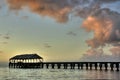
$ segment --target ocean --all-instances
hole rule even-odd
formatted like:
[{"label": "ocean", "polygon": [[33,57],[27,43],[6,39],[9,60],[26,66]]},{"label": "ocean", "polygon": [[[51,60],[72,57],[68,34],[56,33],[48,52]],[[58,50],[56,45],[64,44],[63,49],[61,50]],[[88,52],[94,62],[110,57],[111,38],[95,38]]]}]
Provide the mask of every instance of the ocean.
[{"label": "ocean", "polygon": [[70,69],[11,69],[13,68],[9,69],[8,67],[0,67],[0,80],[120,80],[120,72],[114,71],[107,71],[101,70],[103,71],[96,70],[98,71],[94,70],[86,70]]}]

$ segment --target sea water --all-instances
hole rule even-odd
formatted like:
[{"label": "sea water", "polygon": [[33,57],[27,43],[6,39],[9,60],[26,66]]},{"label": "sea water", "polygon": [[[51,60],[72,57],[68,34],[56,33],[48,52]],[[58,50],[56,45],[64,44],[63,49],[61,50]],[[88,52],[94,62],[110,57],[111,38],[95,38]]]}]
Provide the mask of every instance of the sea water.
[{"label": "sea water", "polygon": [[1,67],[0,70],[0,80],[120,80],[120,72],[114,71],[107,71],[101,70],[103,71],[96,70],[98,71],[94,70],[86,70],[70,69],[11,69],[13,68],[9,69],[8,67]]}]

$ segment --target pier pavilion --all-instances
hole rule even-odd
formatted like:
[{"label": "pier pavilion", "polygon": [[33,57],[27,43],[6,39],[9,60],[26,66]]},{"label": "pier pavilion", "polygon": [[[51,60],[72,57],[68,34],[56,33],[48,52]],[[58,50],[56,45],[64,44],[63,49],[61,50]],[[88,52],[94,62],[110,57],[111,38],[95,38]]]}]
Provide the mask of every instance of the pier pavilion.
[{"label": "pier pavilion", "polygon": [[12,68],[40,68],[41,63],[43,62],[43,58],[40,56],[36,54],[23,54],[21,55],[17,55],[9,59],[9,67]]}]

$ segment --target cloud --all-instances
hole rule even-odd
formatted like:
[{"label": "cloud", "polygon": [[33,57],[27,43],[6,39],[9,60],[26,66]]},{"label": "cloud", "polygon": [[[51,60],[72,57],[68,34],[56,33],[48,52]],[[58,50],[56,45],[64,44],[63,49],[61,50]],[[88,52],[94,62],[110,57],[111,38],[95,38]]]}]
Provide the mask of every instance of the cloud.
[{"label": "cloud", "polygon": [[1,40],[0,44],[8,44],[8,40],[10,39],[10,34],[8,33],[6,34],[0,34],[0,42]]},{"label": "cloud", "polygon": [[24,19],[28,19],[30,17],[26,16],[22,16],[21,18]]},{"label": "cloud", "polygon": [[96,62],[94,61],[98,62],[100,61],[103,62],[107,61],[105,62],[109,61],[107,62],[111,61],[110,62],[114,61],[112,62],[116,61],[114,62],[118,61],[119,63],[120,59],[120,54],[116,54],[112,53],[111,55],[104,54],[103,50],[101,49],[91,49],[87,51],[86,54],[85,54],[81,57],[80,61],[83,61]]},{"label": "cloud", "polygon": [[5,39],[10,39],[10,38],[9,34],[6,34],[2,37]]},{"label": "cloud", "polygon": [[78,35],[74,32],[70,31],[66,34],[72,36],[76,36]]},{"label": "cloud", "polygon": [[[82,27],[86,29],[88,32],[92,32],[94,33],[94,37],[90,40],[87,40],[88,45],[92,47],[92,48],[96,48],[100,46],[105,46],[106,43],[109,44],[113,42],[120,41],[120,35],[119,37],[120,31],[120,23],[119,25],[120,18],[120,14],[116,12],[111,10],[108,8],[101,8],[102,4],[108,4],[113,3],[120,0],[63,0],[65,1],[57,0],[59,1],[53,0],[7,0],[9,5],[9,9],[12,10],[20,10],[24,8],[24,7],[28,7],[30,10],[30,11],[38,14],[42,16],[48,16],[53,18],[57,20],[55,21],[62,22],[67,22],[69,19],[69,14],[73,13],[76,16],[78,16],[86,20],[84,21],[83,22]],[[71,32],[67,34],[73,35],[77,35],[72,32]]]},{"label": "cloud", "polygon": [[45,42],[44,47],[49,48],[53,47],[47,43],[46,44]]},{"label": "cloud", "polygon": [[55,21],[62,22],[67,22],[69,19],[69,14],[73,12],[74,14],[74,12],[77,13],[81,13],[81,17],[82,15],[84,16],[88,15],[90,11],[94,11],[94,8],[99,6],[100,3],[108,3],[118,1],[116,0],[109,0],[105,1],[101,0],[67,0],[61,1],[63,0],[56,0],[58,1],[54,0],[7,0],[9,7],[10,10],[17,10],[15,11],[21,10],[25,7],[28,7],[29,8],[31,12],[36,13],[42,16],[48,16],[53,18],[57,20]]},{"label": "cloud", "polygon": [[[0,45],[3,45],[1,46],[8,44],[9,41],[8,41],[10,38],[10,34],[8,33],[6,34],[0,34]],[[2,50],[0,50],[0,54],[4,54],[4,51]]]},{"label": "cloud", "polygon": [[120,46],[116,46],[112,48],[109,50],[113,53],[111,54],[118,56],[120,59]]},{"label": "cloud", "polygon": [[8,44],[8,42],[2,42],[2,44]]},{"label": "cloud", "polygon": [[94,48],[101,46],[103,46],[107,43],[111,43],[113,42],[120,41],[120,40],[119,36],[120,37],[119,33],[120,29],[120,23],[119,25],[120,18],[120,14],[116,12],[114,12],[108,9],[101,9],[99,10],[95,13],[88,17],[87,18],[83,23],[82,27],[84,28],[89,32],[93,32],[94,34],[94,38],[90,40],[87,41],[88,45]]},{"label": "cloud", "polygon": [[10,37],[8,36],[4,36],[4,39],[10,39]]},{"label": "cloud", "polygon": [[68,19],[68,15],[71,9],[72,5],[71,6],[68,2],[67,4],[67,0],[66,0],[63,2],[59,0],[60,1],[52,0],[8,0],[10,10],[21,10],[22,8],[26,6],[33,12],[38,14],[42,16],[48,16],[54,18],[59,22],[66,22]]},{"label": "cloud", "polygon": [[[92,32],[94,34],[92,38],[88,40],[86,40],[86,43],[92,48],[86,52],[92,55],[85,54],[84,59],[86,56],[86,60],[91,59],[93,59],[95,56],[97,61],[97,58],[101,60],[105,60],[102,58],[105,58],[109,60],[111,57],[112,61],[117,56],[113,57],[109,55],[105,55],[102,51],[103,50],[98,50],[97,48],[106,46],[106,44],[114,45],[113,46],[113,48],[120,45],[120,15],[119,10],[120,9],[116,8],[118,10],[112,11],[114,10],[110,7],[105,8],[101,6],[108,4],[115,4],[115,2],[120,2],[120,0],[63,0],[65,1],[61,0],[7,0],[9,7],[10,10],[14,10],[17,11],[21,10],[25,7],[28,7],[30,11],[37,14],[41,16],[48,16],[55,19],[57,22],[64,23],[68,21],[69,21],[69,15],[71,14],[75,16],[79,17],[83,19],[83,21],[82,25],[79,25],[89,33],[90,32]],[[76,33],[75,33],[71,31],[66,34],[76,36]],[[46,44],[45,43],[45,47],[51,47],[50,45]]]},{"label": "cloud", "polygon": [[8,33],[6,34],[0,34],[0,38],[2,39],[6,39],[6,40],[10,39],[10,34]]}]

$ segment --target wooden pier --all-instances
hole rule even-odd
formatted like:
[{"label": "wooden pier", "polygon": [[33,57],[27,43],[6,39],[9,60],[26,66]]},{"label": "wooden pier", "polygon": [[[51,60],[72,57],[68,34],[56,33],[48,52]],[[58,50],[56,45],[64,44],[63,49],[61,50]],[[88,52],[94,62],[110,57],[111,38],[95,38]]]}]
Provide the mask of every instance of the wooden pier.
[{"label": "wooden pier", "polygon": [[91,70],[102,70],[109,71],[107,70],[115,71],[113,70],[118,71],[120,70],[120,62],[43,62],[43,58],[36,54],[26,54],[24,55],[18,55],[14,57],[10,58],[9,63],[9,68],[32,68],[47,69],[77,69],[84,70],[82,69]]},{"label": "wooden pier", "polygon": [[81,69],[92,70],[105,70],[105,71],[109,70],[113,71],[114,70],[119,71],[120,69],[120,62],[44,62],[40,63],[42,62],[34,63],[23,63],[17,62],[19,63],[9,63],[9,67],[12,68],[33,68],[48,69],[79,69],[83,70]]}]

